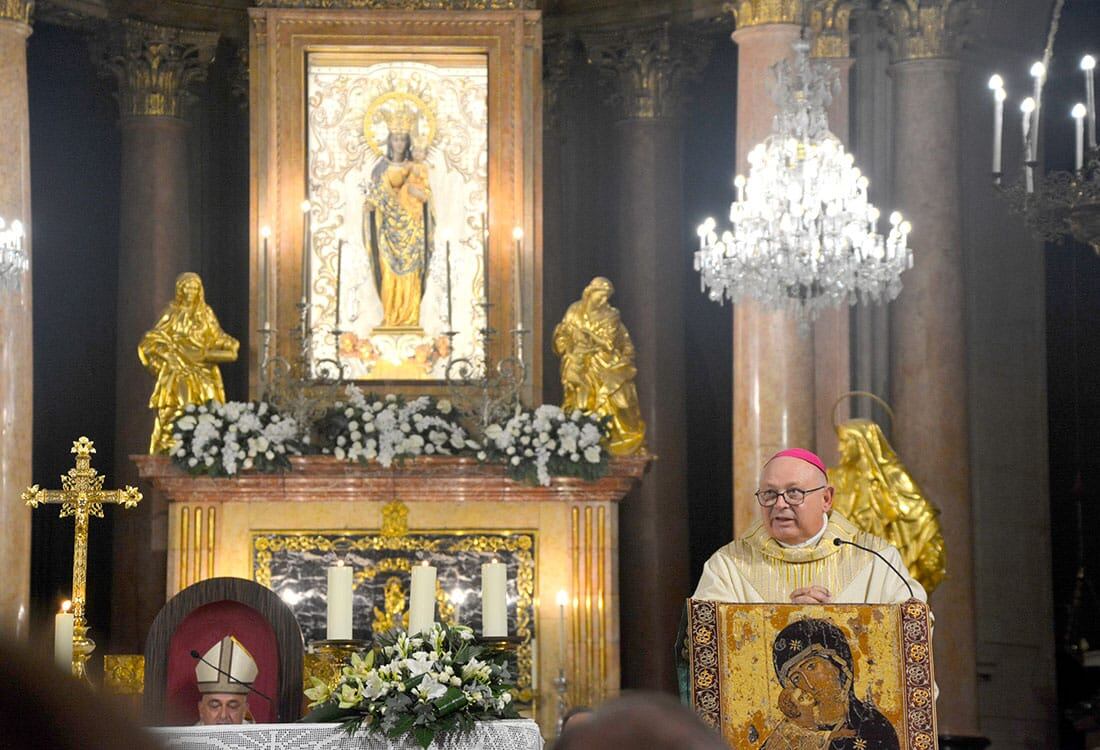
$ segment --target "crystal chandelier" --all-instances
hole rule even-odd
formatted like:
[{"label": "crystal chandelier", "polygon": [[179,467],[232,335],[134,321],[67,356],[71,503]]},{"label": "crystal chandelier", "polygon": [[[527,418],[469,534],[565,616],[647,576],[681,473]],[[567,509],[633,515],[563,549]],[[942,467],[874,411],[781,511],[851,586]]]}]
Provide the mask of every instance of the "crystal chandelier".
[{"label": "crystal chandelier", "polygon": [[24,229],[22,224],[18,219],[7,225],[0,217],[0,285],[6,292],[19,291],[22,277],[29,268],[29,260],[24,245]]},{"label": "crystal chandelier", "polygon": [[816,318],[820,310],[840,304],[894,299],[901,290],[900,275],[913,264],[907,241],[911,226],[896,212],[890,216],[891,229],[885,238],[875,230],[880,212],[867,200],[868,180],[854,165],[854,158],[828,129],[826,110],[840,81],[830,62],[809,59],[809,43],[801,39],[794,44],[794,57],[772,66],[777,80],[773,95],[778,108],[771,135],[748,154],[749,176],[735,178],[736,198],[730,209],[731,229],[718,234],[716,221],[708,219],[699,227],[700,247],[694,256],[694,266],[701,276],[701,288],[714,301],[753,299],[769,307],[792,311],[803,323]]},{"label": "crystal chandelier", "polygon": [[1100,255],[1100,149],[1097,144],[1096,109],[1094,78],[1096,59],[1091,55],[1084,55],[1078,64],[1084,80],[1085,102],[1077,102],[1068,113],[1075,120],[1075,161],[1073,171],[1052,171],[1045,174],[1036,172],[1038,164],[1040,120],[1043,104],[1042,95],[1049,67],[1063,3],[1059,1],[1054,8],[1043,58],[1032,65],[1029,72],[1034,81],[1032,94],[1020,103],[1023,156],[1019,177],[1014,183],[1003,182],[1002,155],[1004,132],[1004,104],[1007,94],[1003,78],[998,73],[991,77],[988,85],[994,96],[993,183],[1015,213],[1022,215],[1038,237],[1047,241],[1056,241],[1071,237],[1089,244]]}]

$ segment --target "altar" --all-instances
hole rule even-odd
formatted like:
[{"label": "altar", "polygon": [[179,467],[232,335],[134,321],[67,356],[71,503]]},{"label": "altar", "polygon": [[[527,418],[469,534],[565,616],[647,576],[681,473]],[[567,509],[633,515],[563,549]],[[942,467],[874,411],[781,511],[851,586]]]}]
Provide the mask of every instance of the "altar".
[{"label": "altar", "polygon": [[[346,735],[338,724],[258,724],[254,725],[238,725],[154,728],[150,730],[166,749],[178,750],[418,750],[416,745],[406,740],[389,740],[374,734]],[[540,750],[544,744],[537,725],[532,720],[506,720],[478,723],[468,736],[431,744],[433,750]]]},{"label": "altar", "polygon": [[[278,475],[246,474],[233,478],[193,477],[160,456],[134,456],[143,477],[166,496],[169,505],[168,598],[194,582],[224,575],[254,580],[276,591],[294,612],[307,642],[325,638],[325,567],[338,559],[354,567],[354,637],[367,639],[401,622],[412,564],[427,560],[441,566],[436,599],[440,621],[480,628],[480,564],[496,558],[508,566],[508,632],[519,639],[515,663],[519,704],[551,737],[558,707],[554,681],[561,669],[568,680],[568,704],[593,705],[619,691],[618,503],[641,479],[651,459],[649,455],[613,458],[607,475],[595,481],[556,477],[549,486],[531,486],[508,479],[503,468],[461,458],[421,458],[387,469],[375,464],[364,466],[321,456],[293,458],[293,471]],[[559,605],[557,593],[567,592],[565,606]]]}]

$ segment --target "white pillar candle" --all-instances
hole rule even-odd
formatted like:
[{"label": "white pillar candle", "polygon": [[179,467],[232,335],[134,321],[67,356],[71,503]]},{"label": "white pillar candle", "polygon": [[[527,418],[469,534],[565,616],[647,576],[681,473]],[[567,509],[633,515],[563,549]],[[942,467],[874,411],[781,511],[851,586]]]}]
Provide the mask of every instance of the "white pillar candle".
[{"label": "white pillar candle", "polygon": [[557,597],[557,603],[559,610],[558,626],[560,662],[562,671],[564,672],[567,658],[566,643],[566,607],[568,603],[568,593],[563,589],[558,592]]},{"label": "white pillar candle", "polygon": [[1006,93],[1003,87],[1003,79],[998,75],[994,75],[989,82],[989,88],[993,91],[995,100],[994,115],[993,150],[993,162],[992,171],[994,175],[1000,175],[1002,170],[1002,158],[1003,120],[1004,102],[1006,98]]},{"label": "white pillar candle", "polygon": [[1079,172],[1082,170],[1084,162],[1084,119],[1086,115],[1086,108],[1083,104],[1079,103],[1074,106],[1071,113],[1075,121],[1075,170]]},{"label": "white pillar candle", "polygon": [[72,674],[74,615],[70,612],[71,602],[67,600],[61,604],[61,610],[55,617],[54,648],[54,658],[57,668],[67,674]]},{"label": "white pillar candle", "polygon": [[495,560],[492,562],[483,564],[481,569],[482,573],[482,635],[487,638],[494,637],[504,637],[508,636],[507,619],[507,600],[506,596],[507,576],[507,568],[505,564]]},{"label": "white pillar candle", "polygon": [[1086,82],[1086,103],[1088,123],[1088,138],[1089,148],[1096,148],[1096,110],[1094,84],[1094,72],[1096,61],[1092,55],[1086,55],[1081,60],[1080,67],[1084,71]]},{"label": "white pillar candle", "polygon": [[1032,147],[1032,141],[1030,137],[1031,129],[1031,118],[1035,108],[1035,103],[1034,99],[1029,97],[1023,101],[1021,105],[1023,138],[1024,142],[1024,152],[1026,189],[1028,193],[1033,192],[1033,175],[1031,163],[1034,159]]},{"label": "white pillar candle", "polygon": [[513,230],[513,237],[515,249],[515,256],[513,266],[513,295],[515,308],[514,312],[515,330],[522,330],[523,326],[522,283],[522,261],[523,257],[522,242],[524,235],[523,229],[517,226]]},{"label": "white pillar candle", "polygon": [[409,623],[408,632],[413,635],[429,630],[434,622],[435,604],[436,568],[425,561],[423,563],[412,567],[411,576],[409,616]]},{"label": "white pillar candle", "polygon": [[1031,66],[1030,73],[1034,80],[1034,109],[1032,115],[1032,124],[1030,130],[1032,160],[1037,159],[1042,101],[1042,90],[1045,79],[1046,67],[1042,62],[1036,62]]},{"label": "white pillar candle", "polygon": [[270,227],[264,225],[260,231],[262,242],[258,266],[257,283],[259,287],[258,291],[257,320],[263,327],[263,331],[268,328],[267,321],[269,316],[268,309],[268,278],[269,270],[268,249],[271,232]]},{"label": "white pillar candle", "polygon": [[327,568],[327,640],[350,640],[352,636],[352,621],[353,575],[352,567],[341,563]]}]

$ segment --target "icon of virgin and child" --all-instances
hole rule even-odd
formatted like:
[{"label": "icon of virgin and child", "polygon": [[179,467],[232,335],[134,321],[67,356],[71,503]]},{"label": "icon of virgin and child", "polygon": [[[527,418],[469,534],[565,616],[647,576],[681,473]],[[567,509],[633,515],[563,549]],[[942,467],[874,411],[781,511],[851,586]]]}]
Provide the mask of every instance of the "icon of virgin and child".
[{"label": "icon of virgin and child", "polygon": [[383,319],[376,332],[410,332],[420,328],[420,310],[433,244],[433,216],[428,166],[425,160],[430,135],[425,137],[419,133],[421,113],[407,102],[400,102],[392,109],[378,109],[376,116],[385,122],[387,131],[382,154],[364,185],[364,246],[368,249],[376,288],[383,308]]},{"label": "icon of virgin and child", "polygon": [[870,701],[862,701],[856,697],[854,689],[855,672],[852,653],[846,637],[837,626],[827,620],[807,618],[787,625],[775,638],[772,649],[773,665],[781,687],[776,701],[783,717],[765,740],[761,750],[899,750],[899,741],[896,731],[884,714]]}]

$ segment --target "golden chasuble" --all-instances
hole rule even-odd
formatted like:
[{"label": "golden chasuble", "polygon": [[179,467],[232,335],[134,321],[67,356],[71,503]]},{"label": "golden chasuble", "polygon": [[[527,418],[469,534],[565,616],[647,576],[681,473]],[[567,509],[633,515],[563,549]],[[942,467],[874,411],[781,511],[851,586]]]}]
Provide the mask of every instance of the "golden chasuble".
[{"label": "golden chasuble", "polygon": [[869,553],[851,546],[834,544],[834,538],[853,542],[882,553],[890,546],[879,538],[861,531],[835,510],[830,516],[828,525],[821,539],[813,547],[784,547],[769,535],[762,521],[758,521],[745,536],[728,545],[724,551],[734,562],[739,572],[765,602],[788,602],[792,590],[813,585],[823,586],[835,595],[845,590],[862,571],[872,565],[878,559]]}]

